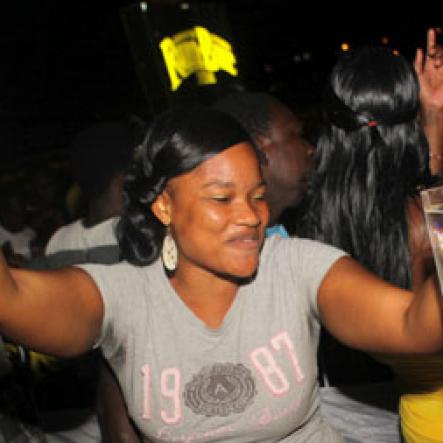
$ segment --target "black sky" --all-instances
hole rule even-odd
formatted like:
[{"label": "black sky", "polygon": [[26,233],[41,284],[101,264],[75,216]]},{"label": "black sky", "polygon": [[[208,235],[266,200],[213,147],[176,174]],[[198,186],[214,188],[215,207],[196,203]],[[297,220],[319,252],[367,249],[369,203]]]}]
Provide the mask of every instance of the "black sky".
[{"label": "black sky", "polygon": [[[26,0],[21,2],[4,2],[0,19],[0,117],[0,142],[4,158],[63,146],[78,129],[94,120],[118,117],[122,114],[141,111],[143,101],[129,47],[119,15],[119,8],[135,3],[123,0],[96,0],[71,2]],[[336,9],[331,12],[318,5],[298,10],[293,1],[266,0],[244,1],[225,2],[235,45],[247,64],[246,79],[255,87],[268,87],[270,82],[280,77],[289,82],[295,77],[314,78],[314,70],[321,75],[329,69],[337,53],[340,41],[348,41],[352,44],[379,43],[381,36],[388,35],[393,45],[410,57],[415,47],[423,44],[427,26],[439,25],[431,11],[428,17],[420,17],[415,10],[408,13],[404,10],[401,15],[382,13],[373,5],[355,4],[358,11]],[[294,66],[294,54],[309,52],[313,58],[303,66]],[[349,13],[354,14],[354,19],[349,19]]]}]

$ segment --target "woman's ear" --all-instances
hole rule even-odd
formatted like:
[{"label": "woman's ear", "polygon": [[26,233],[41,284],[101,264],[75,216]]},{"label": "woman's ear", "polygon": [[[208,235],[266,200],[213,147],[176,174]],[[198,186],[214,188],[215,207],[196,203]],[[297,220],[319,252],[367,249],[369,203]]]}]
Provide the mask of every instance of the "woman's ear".
[{"label": "woman's ear", "polygon": [[157,218],[163,225],[168,226],[171,222],[171,200],[166,190],[163,190],[157,197],[151,205],[151,210]]}]

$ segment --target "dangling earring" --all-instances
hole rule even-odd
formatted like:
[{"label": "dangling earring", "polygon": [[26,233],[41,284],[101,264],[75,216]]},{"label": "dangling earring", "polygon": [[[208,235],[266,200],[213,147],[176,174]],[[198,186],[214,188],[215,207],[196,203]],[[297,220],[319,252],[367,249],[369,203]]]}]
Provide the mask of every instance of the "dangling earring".
[{"label": "dangling earring", "polygon": [[162,260],[165,267],[168,271],[172,272],[176,269],[178,260],[178,252],[177,247],[175,241],[169,231],[164,238],[163,242],[162,251]]}]

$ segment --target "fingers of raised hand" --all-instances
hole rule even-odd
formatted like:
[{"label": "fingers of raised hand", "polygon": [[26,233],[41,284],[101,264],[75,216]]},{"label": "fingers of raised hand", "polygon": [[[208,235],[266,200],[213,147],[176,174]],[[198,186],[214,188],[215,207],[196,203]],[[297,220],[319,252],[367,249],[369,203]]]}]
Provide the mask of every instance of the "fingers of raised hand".
[{"label": "fingers of raised hand", "polygon": [[443,66],[443,46],[437,44],[437,35],[442,33],[441,28],[433,28],[428,31],[427,48],[427,52],[426,56],[427,58],[426,63],[431,62],[431,65],[436,69],[437,69]]}]

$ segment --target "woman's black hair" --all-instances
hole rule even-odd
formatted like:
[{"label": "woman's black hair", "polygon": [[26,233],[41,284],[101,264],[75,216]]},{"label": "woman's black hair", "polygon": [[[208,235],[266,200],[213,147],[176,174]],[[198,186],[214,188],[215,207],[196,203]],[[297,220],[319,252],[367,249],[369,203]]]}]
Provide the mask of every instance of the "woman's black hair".
[{"label": "woman's black hair", "polygon": [[234,119],[222,112],[199,105],[188,105],[190,106],[177,107],[160,114],[152,123],[129,172],[124,188],[125,210],[117,227],[117,236],[123,259],[137,265],[148,265],[158,258],[166,229],[151,211],[151,205],[166,186],[168,180],[192,170],[211,157],[236,144],[250,140],[248,135]]},{"label": "woman's black hair", "polygon": [[407,60],[386,48],[368,47],[346,55],[338,61],[333,69],[325,97],[327,122],[318,142],[316,153],[316,165],[307,199],[307,208],[298,227],[300,235],[314,238],[339,247],[350,253],[355,259],[383,278],[404,288],[409,288],[411,284],[409,243],[408,236],[407,202],[418,195],[418,188],[431,184],[427,141],[416,119],[419,105],[419,86],[416,74]]}]

